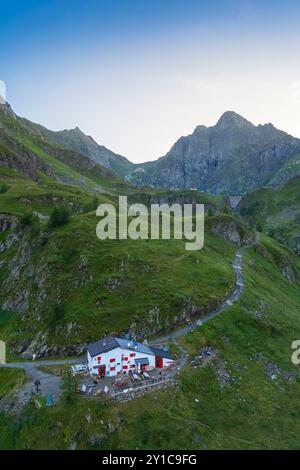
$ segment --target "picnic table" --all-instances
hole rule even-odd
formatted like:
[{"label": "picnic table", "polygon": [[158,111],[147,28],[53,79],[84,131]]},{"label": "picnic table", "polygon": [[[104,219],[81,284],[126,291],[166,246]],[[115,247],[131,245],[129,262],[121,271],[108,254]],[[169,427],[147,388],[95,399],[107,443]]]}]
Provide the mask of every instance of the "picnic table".
[{"label": "picnic table", "polygon": [[83,364],[76,364],[71,366],[71,371],[73,375],[82,374],[86,373],[87,371],[87,366]]},{"label": "picnic table", "polygon": [[142,380],[141,379],[141,378],[138,374],[134,373],[133,372],[132,376],[135,382],[136,381]]}]

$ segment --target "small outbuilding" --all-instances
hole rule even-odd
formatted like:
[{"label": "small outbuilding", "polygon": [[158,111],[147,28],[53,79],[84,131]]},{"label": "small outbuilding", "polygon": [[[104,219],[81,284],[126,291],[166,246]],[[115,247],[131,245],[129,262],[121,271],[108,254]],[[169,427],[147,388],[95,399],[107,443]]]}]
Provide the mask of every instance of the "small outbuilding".
[{"label": "small outbuilding", "polygon": [[115,337],[107,337],[89,344],[87,348],[87,357],[89,373],[92,375],[107,376],[115,376],[121,373],[139,373],[156,368],[163,369],[172,365],[175,360],[171,353],[163,349],[156,348],[139,342]]}]

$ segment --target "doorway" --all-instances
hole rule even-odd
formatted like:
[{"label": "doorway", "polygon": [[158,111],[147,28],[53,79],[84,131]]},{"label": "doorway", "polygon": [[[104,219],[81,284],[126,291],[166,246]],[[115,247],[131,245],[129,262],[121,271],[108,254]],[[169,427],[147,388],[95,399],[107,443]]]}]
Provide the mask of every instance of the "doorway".
[{"label": "doorway", "polygon": [[163,368],[163,358],[160,356],[156,356],[155,359],[155,367],[158,368]]},{"label": "doorway", "polygon": [[106,372],[106,366],[104,365],[100,366],[98,368],[98,375],[101,377],[105,376]]}]

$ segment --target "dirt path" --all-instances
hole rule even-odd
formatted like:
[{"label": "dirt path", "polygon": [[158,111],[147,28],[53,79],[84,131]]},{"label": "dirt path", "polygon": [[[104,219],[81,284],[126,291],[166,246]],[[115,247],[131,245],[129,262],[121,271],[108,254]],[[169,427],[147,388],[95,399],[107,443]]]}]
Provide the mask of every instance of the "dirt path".
[{"label": "dirt path", "polygon": [[28,402],[35,391],[35,387],[34,382],[38,379],[41,384],[41,394],[46,397],[51,393],[54,400],[58,399],[60,395],[61,378],[55,374],[45,372],[39,369],[39,366],[66,364],[79,363],[84,361],[77,359],[66,359],[64,360],[53,360],[37,361],[15,362],[4,364],[0,364],[1,367],[12,368],[22,368],[26,373],[28,379],[22,388],[17,391],[15,395],[19,403],[24,404]]}]

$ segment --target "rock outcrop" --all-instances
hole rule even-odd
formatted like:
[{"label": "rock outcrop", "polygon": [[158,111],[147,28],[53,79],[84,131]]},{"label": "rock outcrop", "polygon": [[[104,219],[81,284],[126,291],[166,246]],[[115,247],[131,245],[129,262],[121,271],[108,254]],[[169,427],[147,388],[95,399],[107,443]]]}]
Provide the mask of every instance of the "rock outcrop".
[{"label": "rock outcrop", "polygon": [[280,270],[282,275],[291,283],[295,283],[296,279],[294,271],[292,266],[288,259],[283,259],[280,265]]},{"label": "rock outcrop", "polygon": [[18,219],[15,215],[10,214],[0,213],[0,233],[5,231],[9,229],[15,229],[17,225]]},{"label": "rock outcrop", "polygon": [[255,233],[246,226],[242,221],[238,221],[233,217],[229,215],[220,215],[214,217],[208,222],[212,232],[235,244],[242,246],[243,245],[248,245],[254,242],[255,238]]}]

